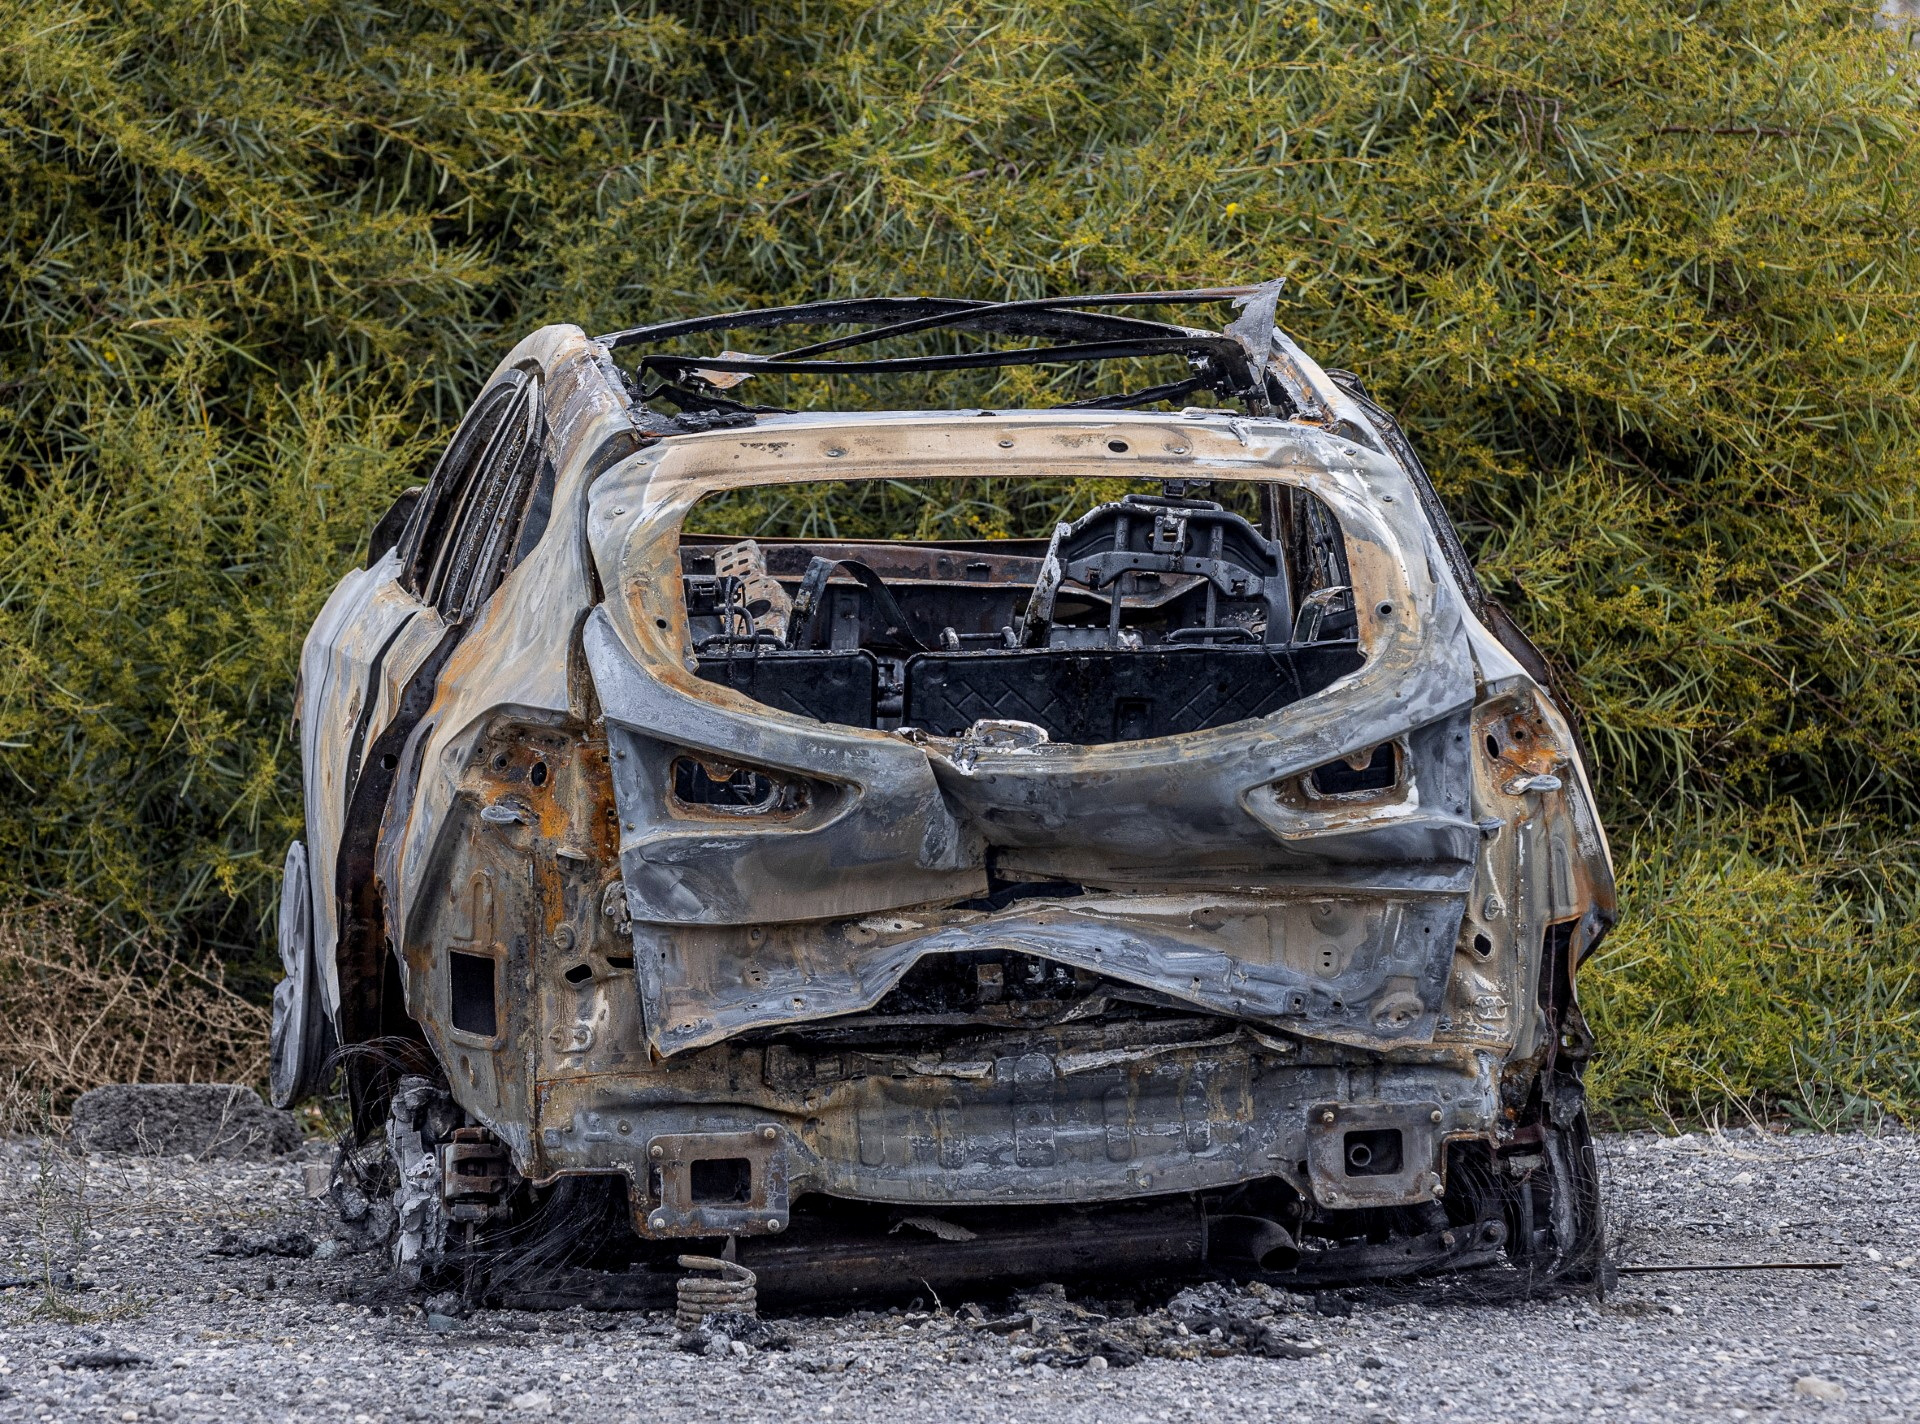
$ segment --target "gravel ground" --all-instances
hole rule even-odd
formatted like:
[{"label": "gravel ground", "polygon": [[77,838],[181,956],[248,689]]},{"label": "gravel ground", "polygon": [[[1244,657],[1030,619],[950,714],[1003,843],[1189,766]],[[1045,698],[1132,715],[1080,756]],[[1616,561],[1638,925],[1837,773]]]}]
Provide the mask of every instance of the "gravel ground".
[{"label": "gravel ground", "polygon": [[[261,1165],[83,1156],[0,1142],[0,1279],[36,1278],[0,1291],[0,1420],[466,1420],[691,1418],[917,1421],[1036,1419],[1127,1424],[1226,1417],[1331,1420],[1920,1420],[1920,1140],[1912,1136],[1619,1136],[1603,1141],[1618,1257],[1628,1265],[1706,1261],[1837,1260],[1842,1270],[1623,1275],[1607,1298],[1499,1304],[1469,1290],[1305,1296],[1215,1285],[1129,1302],[1050,1291],[973,1308],[780,1319],[784,1349],[717,1344],[710,1354],[688,1354],[662,1316],[483,1312],[459,1321],[421,1309],[341,1303],[374,1269],[369,1256],[327,1256],[331,1217],[301,1195],[302,1158]],[[232,1232],[251,1242],[299,1232],[323,1244],[313,1258],[217,1255]],[[48,1261],[73,1284],[49,1294]]]}]

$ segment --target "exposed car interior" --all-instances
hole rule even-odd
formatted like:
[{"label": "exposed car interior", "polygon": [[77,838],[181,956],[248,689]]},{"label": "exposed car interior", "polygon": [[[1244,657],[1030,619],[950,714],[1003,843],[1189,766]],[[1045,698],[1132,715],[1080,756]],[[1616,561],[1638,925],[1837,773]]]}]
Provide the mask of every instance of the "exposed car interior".
[{"label": "exposed car interior", "polygon": [[689,622],[701,676],[783,710],[843,725],[958,735],[980,720],[1018,720],[1042,727],[1056,741],[1093,744],[1175,735],[1265,715],[1318,691],[1361,665],[1346,556],[1338,524],[1320,500],[1304,490],[1271,483],[1220,492],[1251,508],[1243,515],[1209,489],[1167,480],[1156,492],[1129,492],[1054,527],[1049,537],[984,540],[861,540],[685,534],[680,551]]}]

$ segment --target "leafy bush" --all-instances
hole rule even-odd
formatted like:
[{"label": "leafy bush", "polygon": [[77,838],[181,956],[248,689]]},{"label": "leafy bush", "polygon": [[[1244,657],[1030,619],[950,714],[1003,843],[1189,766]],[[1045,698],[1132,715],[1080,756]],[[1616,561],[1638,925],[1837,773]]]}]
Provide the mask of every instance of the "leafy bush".
[{"label": "leafy bush", "polygon": [[[512,339],[548,320],[601,329],[731,305],[856,293],[1039,294],[1290,277],[1283,321],[1324,361],[1354,369],[1407,423],[1499,593],[1578,679],[1634,916],[1595,982],[1621,1051],[1607,1081],[1641,1106],[1797,1092],[1777,1053],[1744,1066],[1673,1025],[1689,959],[1762,907],[1768,947],[1827,934],[1861,971],[1805,982],[1840,1021],[1904,1022],[1915,1000],[1866,888],[1832,862],[1873,863],[1914,819],[1920,624],[1915,518],[1920,193],[1912,55],[1859,4],[1766,0],[1424,0],[1335,7],[1296,0],[801,0],[785,5],[592,1],[196,6],[173,0],[0,0],[0,213],[6,281],[0,355],[0,864],[26,893],[71,893],[199,953],[257,957],[281,848],[298,819],[293,748],[285,733],[297,639],[370,523]],[[1840,1039],[1811,1072],[1864,1097],[1911,1105],[1915,1090],[1882,1058]],[[1056,400],[1070,378],[1019,373],[966,397]],[[1748,834],[1759,823],[1845,827],[1811,839]],[[1758,1013],[1753,992],[1688,1002]]]},{"label": "leafy bush", "polygon": [[1818,837],[1790,824],[1764,824],[1752,830],[1634,845],[1621,864],[1624,899],[1621,925],[1586,966],[1583,993],[1604,1051],[1590,1084],[1600,1110],[1616,1123],[1775,1114],[1818,1127],[1873,1124],[1887,1111],[1920,1105],[1920,894],[1911,844],[1863,857],[1842,838]]}]

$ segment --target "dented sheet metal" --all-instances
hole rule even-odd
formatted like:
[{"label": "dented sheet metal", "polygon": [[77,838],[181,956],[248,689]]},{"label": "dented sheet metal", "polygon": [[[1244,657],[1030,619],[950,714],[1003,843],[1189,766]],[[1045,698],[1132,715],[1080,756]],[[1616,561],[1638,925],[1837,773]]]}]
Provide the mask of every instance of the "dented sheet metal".
[{"label": "dented sheet metal", "polygon": [[[718,692],[680,664],[678,520],[708,491],[878,469],[997,468],[1043,457],[1049,470],[1110,472],[1116,442],[1192,479],[1208,455],[1222,478],[1255,470],[1297,480],[1308,450],[1293,426],[1230,431],[1015,414],[984,424],[966,417],[872,420],[807,428],[788,441],[718,432],[636,460],[596,485],[588,517],[603,578],[617,568],[631,589],[659,588],[650,619],[632,597],[594,611],[584,640],[609,727],[625,874],[654,1046],[667,1053],[761,1024],[867,1008],[919,956],[997,943],[1152,985],[1211,1010],[1289,1019],[1301,1031],[1381,1044],[1425,1040],[1435,1024],[1479,831],[1469,813],[1465,714],[1475,694],[1456,595],[1406,571],[1427,566],[1407,475],[1379,456],[1370,489],[1356,448],[1339,447],[1343,479],[1326,481],[1331,503],[1352,513],[1348,560],[1371,576],[1366,667],[1284,714],[1183,737],[1106,746],[1010,748],[825,725]],[[1302,907],[1312,893],[1379,885],[1371,867],[1417,865],[1425,884],[1399,903],[1378,899],[1341,918],[1368,918],[1376,930],[1357,954],[1342,946],[1337,974],[1305,972],[1322,938],[1310,918],[1197,903],[1174,929],[1160,906],[1131,917],[1121,902],[944,927],[869,948],[847,942],[831,963],[781,964],[777,937],[731,943],[764,965],[760,983],[713,969],[730,948],[725,936],[676,934],[668,927],[848,918],[982,891],[989,835],[1003,862],[1036,875],[1148,886],[1251,878]],[[829,783],[806,815],[708,828],[667,810],[667,761],[686,746]],[[1281,784],[1311,767],[1449,718],[1452,732],[1423,736],[1417,770],[1393,798],[1314,814],[1287,806]],[[697,989],[716,980],[739,982],[736,992]],[[1298,919],[1291,966],[1283,928]]]}]

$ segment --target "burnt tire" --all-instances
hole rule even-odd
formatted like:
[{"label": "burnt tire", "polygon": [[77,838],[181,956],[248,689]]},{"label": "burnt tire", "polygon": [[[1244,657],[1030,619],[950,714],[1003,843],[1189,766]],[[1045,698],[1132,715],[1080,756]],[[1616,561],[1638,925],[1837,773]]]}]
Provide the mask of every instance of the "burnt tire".
[{"label": "burnt tire", "polygon": [[1606,1222],[1598,1157],[1592,1138],[1583,1085],[1571,1076],[1556,1075],[1544,1092],[1541,1163],[1508,1185],[1509,1258],[1543,1285],[1603,1286],[1607,1284]]}]

